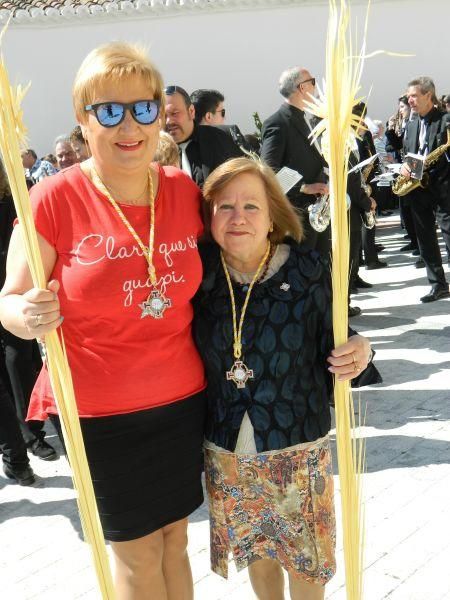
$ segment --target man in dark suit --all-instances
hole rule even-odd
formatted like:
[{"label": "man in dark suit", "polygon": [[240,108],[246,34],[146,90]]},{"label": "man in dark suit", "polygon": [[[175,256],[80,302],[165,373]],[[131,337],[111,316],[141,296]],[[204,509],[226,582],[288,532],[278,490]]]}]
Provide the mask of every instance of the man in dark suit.
[{"label": "man in dark suit", "polygon": [[[449,289],[442,265],[442,260],[435,227],[435,214],[437,218],[446,244],[450,245],[450,168],[447,156],[444,152],[438,161],[427,170],[429,181],[425,188],[419,187],[409,193],[410,202],[421,256],[426,266],[428,279],[431,285],[431,291],[421,298],[421,302],[430,302],[449,297]],[[404,142],[404,153],[418,153],[425,156],[447,141],[447,132],[450,127],[450,116],[435,107],[436,102],[435,85],[429,77],[420,77],[409,82],[407,94],[410,107],[420,116],[416,120],[408,122]],[[410,178],[410,171],[405,163],[401,172],[405,177]]]},{"label": "man in dark suit", "polygon": [[195,109],[187,92],[179,86],[167,86],[165,90],[166,102],[165,114],[166,120],[165,128],[178,145],[180,152],[180,160],[181,168],[201,187],[211,171],[228,159],[244,155],[242,151],[238,148],[229,134],[214,126],[195,124]]},{"label": "man in dark suit", "polygon": [[[306,237],[305,243],[310,247],[325,251],[329,234],[325,232],[319,235],[310,225],[307,208],[316,201],[316,197],[328,193],[327,176],[324,170],[327,166],[317,143],[313,143],[309,137],[311,130],[307,113],[305,116],[306,101],[310,100],[315,88],[315,79],[305,68],[295,67],[282,73],[279,83],[279,90],[285,101],[279,109],[264,122],[262,132],[261,158],[276,171],[286,166],[302,174],[302,180],[290,190],[287,195],[294,206],[302,211]],[[325,242],[322,248],[320,242]]]}]

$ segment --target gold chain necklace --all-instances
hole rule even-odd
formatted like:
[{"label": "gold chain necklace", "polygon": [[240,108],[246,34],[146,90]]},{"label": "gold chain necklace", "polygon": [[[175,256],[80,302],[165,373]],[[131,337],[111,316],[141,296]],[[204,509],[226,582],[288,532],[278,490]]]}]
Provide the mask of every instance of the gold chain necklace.
[{"label": "gold chain necklace", "polygon": [[234,382],[238,388],[244,388],[248,379],[254,379],[254,374],[253,370],[248,368],[240,358],[242,354],[242,334],[244,318],[252,290],[258,279],[260,273],[270,254],[271,245],[269,240],[266,251],[250,284],[243,305],[239,322],[237,326],[237,314],[234,293],[229,272],[222,251],[221,254],[221,261],[225,274],[230,294],[232,312],[233,334],[233,352],[235,360],[230,370],[226,372],[226,379]]},{"label": "gold chain necklace", "polygon": [[147,248],[124,214],[122,210],[110,193],[100,178],[92,161],[90,167],[92,181],[102,194],[104,194],[126,227],[141,249],[148,264],[148,272],[151,285],[153,288],[146,300],[138,305],[142,310],[141,319],[147,316],[150,316],[156,319],[162,318],[165,310],[171,306],[171,300],[164,295],[157,287],[157,282],[156,271],[153,262],[154,242],[155,220],[155,206],[153,190],[153,185],[150,168],[148,172],[149,198],[150,212],[149,243]]}]

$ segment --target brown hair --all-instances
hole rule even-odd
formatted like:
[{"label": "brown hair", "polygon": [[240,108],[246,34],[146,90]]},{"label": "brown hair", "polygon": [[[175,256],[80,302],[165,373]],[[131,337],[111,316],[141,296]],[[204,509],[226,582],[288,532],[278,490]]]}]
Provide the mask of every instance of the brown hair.
[{"label": "brown hair", "polygon": [[57,168],[57,160],[54,154],[50,153],[42,157],[42,160],[46,161],[53,165],[53,166]]},{"label": "brown hair", "polygon": [[159,163],[164,166],[174,166],[179,168],[180,166],[178,147],[171,135],[164,131],[159,131],[159,139],[157,149],[154,157],[154,161]]},{"label": "brown hair", "polygon": [[125,78],[136,76],[141,77],[146,83],[155,99],[160,101],[160,118],[164,120],[164,109],[165,103],[162,78],[159,72],[150,61],[145,50],[141,46],[122,42],[111,42],[95,49],[89,53],[82,63],[75,78],[72,94],[75,113],[79,122],[84,122],[86,118],[85,106],[92,103],[97,92],[105,81],[117,82]]},{"label": "brown hair", "polygon": [[216,168],[208,177],[203,188],[203,194],[206,205],[205,215],[207,232],[209,232],[213,206],[215,196],[229,183],[236,177],[242,174],[253,174],[260,178],[264,185],[269,206],[269,214],[273,224],[273,231],[269,233],[268,238],[274,245],[282,242],[287,235],[299,242],[304,238],[303,227],[299,215],[284,193],[272,169],[261,161],[244,157],[231,159]]},{"label": "brown hair", "polygon": [[69,136],[71,143],[74,142],[78,142],[84,144],[86,144],[86,140],[84,139],[80,125],[78,125],[74,127]]}]

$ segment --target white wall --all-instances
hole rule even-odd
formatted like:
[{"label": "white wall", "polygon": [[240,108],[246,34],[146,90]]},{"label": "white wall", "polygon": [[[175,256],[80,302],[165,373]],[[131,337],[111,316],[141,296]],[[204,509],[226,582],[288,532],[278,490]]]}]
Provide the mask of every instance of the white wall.
[{"label": "white wall", "polygon": [[[115,39],[143,42],[150,47],[150,54],[162,73],[167,84],[180,84],[189,91],[202,87],[217,88],[225,93],[228,122],[237,122],[245,134],[254,130],[251,114],[257,110],[263,119],[276,110],[281,101],[277,88],[278,76],[285,67],[302,64],[320,79],[324,71],[324,48],[328,8],[322,4],[231,12],[207,12],[203,14],[183,12],[169,18],[142,17],[138,20],[108,20],[103,22],[62,24],[57,27],[11,27],[3,43],[3,51],[13,82],[32,82],[32,87],[24,104],[26,123],[29,129],[29,144],[40,154],[52,151],[53,140],[59,134],[67,132],[75,125],[71,105],[71,85],[81,60],[96,45]],[[414,58],[379,56],[366,61],[362,90],[365,95],[372,86],[369,102],[369,114],[374,118],[385,119],[394,112],[397,97],[402,93],[408,80],[421,74],[433,76],[439,94],[450,93],[449,61],[450,47],[448,28],[449,0],[430,0],[424,5],[422,0],[375,0],[371,10],[368,40],[368,52],[380,49],[416,54]],[[353,11],[362,29],[364,20],[364,9],[358,2]],[[432,19],[433,34],[429,34]],[[422,11],[426,14],[425,22],[421,15]]]}]

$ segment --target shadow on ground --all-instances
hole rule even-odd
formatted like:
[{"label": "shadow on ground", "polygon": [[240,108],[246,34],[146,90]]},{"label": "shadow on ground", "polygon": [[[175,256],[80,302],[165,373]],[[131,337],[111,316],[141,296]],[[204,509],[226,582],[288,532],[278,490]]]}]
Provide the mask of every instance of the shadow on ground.
[{"label": "shadow on ground", "polygon": [[22,500],[2,503],[0,507],[0,524],[8,520],[24,517],[30,518],[37,517],[62,515],[68,519],[80,538],[83,539],[83,535],[75,499],[69,499],[57,501],[51,501],[39,503],[35,503],[27,499]]}]

